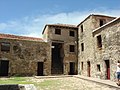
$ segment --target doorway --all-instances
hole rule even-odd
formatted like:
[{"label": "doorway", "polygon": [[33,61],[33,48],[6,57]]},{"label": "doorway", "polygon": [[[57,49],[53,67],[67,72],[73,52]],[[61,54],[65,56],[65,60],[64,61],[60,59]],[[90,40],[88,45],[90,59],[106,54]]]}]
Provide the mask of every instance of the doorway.
[{"label": "doorway", "polygon": [[0,60],[0,76],[8,76],[9,66],[9,61],[5,60]]},{"label": "doorway", "polygon": [[75,75],[75,62],[70,62],[70,68],[69,75]]},{"label": "doorway", "polygon": [[37,72],[37,76],[43,76],[43,62],[38,62],[37,65],[38,63],[37,67],[38,65]]},{"label": "doorway", "polygon": [[88,61],[87,64],[87,73],[89,78],[91,75],[90,71],[91,71],[90,65],[90,61]]},{"label": "doorway", "polygon": [[109,60],[105,60],[105,66],[106,70],[105,75],[106,79],[110,79],[110,64]]},{"label": "doorway", "polygon": [[51,73],[54,74],[63,74],[63,59],[64,55],[63,44],[61,43],[52,43],[52,62]]}]

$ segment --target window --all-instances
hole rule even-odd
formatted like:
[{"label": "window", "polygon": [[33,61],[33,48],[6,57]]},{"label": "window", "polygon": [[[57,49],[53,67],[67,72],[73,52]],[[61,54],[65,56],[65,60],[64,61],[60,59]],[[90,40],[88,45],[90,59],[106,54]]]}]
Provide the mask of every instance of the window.
[{"label": "window", "polygon": [[81,62],[81,70],[83,70],[83,62]]},{"label": "window", "polygon": [[83,32],[83,25],[81,25],[81,32]]},{"label": "window", "polygon": [[101,71],[100,67],[100,64],[97,64],[97,71],[101,72],[99,71]]},{"label": "window", "polygon": [[84,43],[81,43],[81,51],[84,51]]},{"label": "window", "polygon": [[61,29],[55,29],[55,34],[61,35]]},{"label": "window", "polygon": [[99,23],[100,21],[100,26],[104,25],[106,21],[104,20],[106,19],[100,19]]},{"label": "window", "polygon": [[69,36],[70,36],[74,37],[75,36],[75,32],[73,31],[69,31]]},{"label": "window", "polygon": [[100,34],[98,37],[97,35],[97,44],[98,48],[102,48],[102,39]]},{"label": "window", "polygon": [[10,43],[6,42],[2,42],[1,45],[1,51],[8,52],[10,51]]},{"label": "window", "polygon": [[75,46],[74,45],[70,45],[69,48],[70,53],[71,52],[75,52]]}]

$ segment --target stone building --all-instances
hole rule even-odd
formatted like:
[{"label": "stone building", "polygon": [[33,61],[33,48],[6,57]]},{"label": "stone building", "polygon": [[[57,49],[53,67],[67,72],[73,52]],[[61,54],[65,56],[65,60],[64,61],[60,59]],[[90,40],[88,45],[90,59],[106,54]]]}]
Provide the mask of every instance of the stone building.
[{"label": "stone building", "polygon": [[18,75],[22,76],[41,75],[50,75],[51,73],[51,64],[50,51],[50,45],[42,40],[43,39],[38,38],[28,37],[18,36],[6,34],[0,34],[0,76],[5,76]]},{"label": "stone building", "polygon": [[115,19],[115,17],[106,16],[100,15],[92,15],[94,14],[90,15],[82,22],[78,25],[78,44],[79,49],[78,50],[78,72],[81,76],[82,75],[90,77],[95,77],[103,79],[109,79],[113,80],[115,77],[115,73],[117,60],[119,60],[120,58],[120,51],[119,53],[120,46],[119,48],[120,42],[120,34],[119,36],[120,28],[120,24],[119,19]]},{"label": "stone building", "polygon": [[[93,70],[97,70],[95,71],[102,73],[99,76],[103,79],[109,79],[114,80],[115,78],[116,66],[117,68],[116,64],[119,59],[120,61],[120,18],[117,18],[112,21],[104,25],[99,28],[98,28],[93,31],[94,43],[94,56],[95,54],[94,58],[96,66],[95,64],[94,67],[97,67]],[[97,74],[96,72],[95,76]]]},{"label": "stone building", "polygon": [[64,75],[73,74],[77,74],[77,49],[78,51],[77,44],[78,33],[78,29],[77,27],[73,25],[57,24],[50,24],[46,25],[43,31],[43,39],[48,42],[51,46],[51,65],[52,63],[51,68],[51,74],[66,74]]},{"label": "stone building", "polygon": [[109,79],[113,80],[115,77],[116,66],[117,60],[120,60],[120,18],[102,15],[97,15],[91,14],[86,18],[79,24],[75,26],[76,25],[60,24],[49,24],[45,25],[45,26],[42,33],[43,35],[43,39],[30,37],[26,37],[13,35],[4,34],[0,34],[0,76],[17,75],[62,75],[60,74],[67,75],[72,75],[77,74],[86,76],[91,77],[95,77],[103,79]]}]

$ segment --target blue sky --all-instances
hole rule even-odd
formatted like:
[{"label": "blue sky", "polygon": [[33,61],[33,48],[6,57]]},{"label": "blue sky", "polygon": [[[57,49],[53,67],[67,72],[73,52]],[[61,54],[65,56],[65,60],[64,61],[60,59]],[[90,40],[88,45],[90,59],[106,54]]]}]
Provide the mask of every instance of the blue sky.
[{"label": "blue sky", "polygon": [[5,33],[12,34],[29,36],[38,37],[42,37],[41,34],[42,31],[46,23],[47,24],[61,23],[66,24],[73,24],[77,25],[78,24],[87,16],[92,13],[97,14],[102,14],[115,16],[119,17],[120,15],[120,0],[0,0],[0,33]]}]

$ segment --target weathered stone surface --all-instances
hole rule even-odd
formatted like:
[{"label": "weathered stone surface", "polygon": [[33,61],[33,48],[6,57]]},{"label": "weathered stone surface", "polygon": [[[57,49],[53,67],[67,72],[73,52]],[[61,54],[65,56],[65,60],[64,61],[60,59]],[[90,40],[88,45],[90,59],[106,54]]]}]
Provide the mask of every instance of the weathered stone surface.
[{"label": "weathered stone surface", "polygon": [[[108,28],[105,30],[102,31],[107,32],[103,35],[104,34],[100,35],[102,36],[102,40],[103,48],[102,50],[100,50],[97,48],[96,48],[97,46],[96,37],[93,36],[93,31],[99,27],[100,27],[100,19],[103,20],[107,21],[105,22],[107,23],[114,19],[113,17],[109,17],[100,15],[91,15],[86,19],[80,24],[79,23],[78,38],[79,42],[78,40],[79,47],[78,52],[79,50],[78,57],[78,71],[79,69],[78,73],[82,75],[89,76],[90,73],[90,76],[94,77],[103,78],[105,79],[106,75],[105,77],[105,64],[104,60],[110,59],[108,58],[113,56],[109,55],[111,54],[106,53],[105,52],[103,56],[104,49],[104,47],[108,47],[108,42],[110,45],[111,41],[106,42],[105,39],[103,41],[103,37],[106,38],[107,33],[108,35],[108,31],[111,32],[117,32],[115,31],[111,29],[111,30]],[[117,37],[118,36],[110,35],[112,38],[113,39],[108,38],[111,40],[113,40],[115,44],[119,43],[118,41],[114,40],[115,38],[113,37]],[[84,51],[81,50],[81,44],[84,43]],[[103,72],[98,72],[97,64],[98,65],[100,65],[100,70]],[[81,32],[81,25],[83,25],[83,32]],[[90,68],[88,68],[88,61],[90,61]],[[113,76],[113,72],[111,72],[112,78]],[[83,63],[83,71],[82,68],[82,61]],[[102,33],[98,33],[96,33],[99,35]],[[112,60],[109,62],[111,63]],[[107,49],[106,52],[108,52]],[[109,65],[111,66],[113,64]],[[111,27],[113,28],[112,25]],[[103,45],[105,44],[106,46]],[[115,43],[116,42],[118,43]]]},{"label": "weathered stone surface", "polygon": [[[55,24],[51,25],[47,25],[45,29],[44,28],[44,32],[43,35],[45,40],[52,45],[52,42],[58,43],[62,43],[62,49],[61,53],[62,51],[61,55],[62,53],[61,57],[63,60],[64,74],[68,75],[70,70],[70,62],[74,62],[75,64],[75,71],[77,74],[77,58],[78,60],[77,55],[78,51],[77,53],[78,48],[77,44],[78,36],[78,31],[76,26],[72,27],[68,27],[70,26],[68,25],[69,26],[65,25],[60,26],[62,25],[60,24],[53,25]],[[75,52],[70,52],[69,49],[69,45],[74,45],[75,47]],[[55,34],[55,29],[61,29],[61,35]],[[70,31],[74,31],[74,36],[71,36],[69,35]]]},{"label": "weathered stone surface", "polygon": [[38,62],[42,62],[44,63],[44,67],[43,69],[44,75],[50,75],[51,73],[51,62],[50,49],[50,45],[48,43],[36,41],[30,41],[22,40],[6,39],[0,39],[0,42],[9,42],[11,46],[10,47],[10,52],[6,53],[7,52],[0,51],[1,56],[0,59],[1,60],[9,60],[9,75],[22,75],[20,76],[28,75],[26,76],[33,75],[37,75],[37,70],[38,66],[37,64]]},{"label": "weathered stone surface", "polygon": [[[97,64],[98,62],[101,66],[101,74],[102,72],[101,76],[104,76],[101,78],[105,79],[106,71],[105,61],[103,60],[109,60],[110,62],[110,76],[111,80],[114,80],[115,79],[115,75],[117,66],[116,65],[118,60],[120,60],[120,20],[115,21],[117,22],[112,23],[109,25],[103,28],[99,29],[99,30],[94,32],[93,35],[94,33],[94,38],[95,44],[94,42],[95,48],[95,60]],[[102,39],[102,49],[100,50],[96,47],[97,45],[96,37],[99,35],[101,35]]]}]

